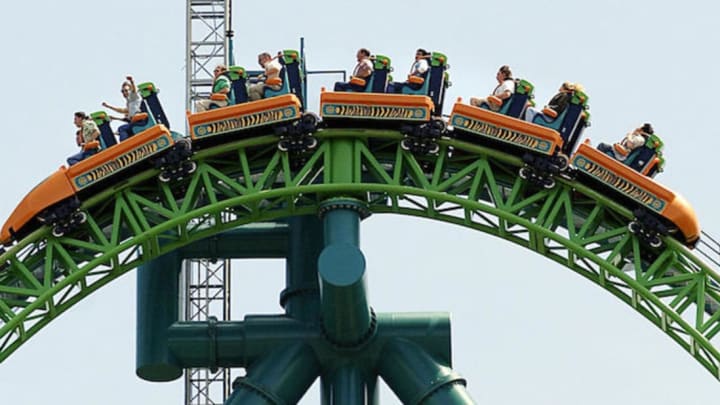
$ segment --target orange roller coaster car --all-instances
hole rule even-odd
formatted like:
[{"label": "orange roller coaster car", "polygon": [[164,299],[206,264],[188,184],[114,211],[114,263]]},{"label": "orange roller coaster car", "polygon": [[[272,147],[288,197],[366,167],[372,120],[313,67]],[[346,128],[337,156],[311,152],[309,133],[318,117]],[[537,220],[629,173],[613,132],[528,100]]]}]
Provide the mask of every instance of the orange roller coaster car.
[{"label": "orange roller coaster car", "polygon": [[[603,184],[613,192],[623,201],[630,202],[630,206],[639,207],[633,211],[636,217],[629,225],[631,231],[646,238],[649,244],[653,246],[658,246],[662,243],[657,235],[670,234],[687,246],[692,248],[698,242],[700,235],[700,226],[695,211],[685,198],[609,156],[594,148],[587,141],[580,145],[577,151],[572,158],[572,164],[581,174]],[[654,218],[659,217],[664,220],[658,220]]]},{"label": "orange roller coaster car", "polygon": [[459,102],[454,105],[450,118],[450,123],[456,131],[470,134],[464,139],[470,139],[469,136],[477,136],[498,142],[514,148],[526,150],[545,155],[552,156],[560,152],[564,142],[558,131],[484,109]]},{"label": "orange roller coaster car", "polygon": [[[148,129],[92,156],[68,168],[64,166],[44,180],[30,191],[17,206],[5,223],[0,234],[0,243],[7,245],[27,235],[42,224],[47,224],[53,226],[53,234],[59,237],[86,221],[86,214],[78,209],[83,198],[113,184],[121,178],[115,175],[167,150],[180,143],[164,125],[156,125]],[[189,157],[189,146],[182,148],[188,153],[183,153],[183,158]]]},{"label": "orange roller coaster car", "polygon": [[405,122],[425,122],[430,120],[433,113],[434,105],[430,97],[418,95],[384,94],[374,93],[326,92],[321,93],[320,103],[323,120],[331,121],[335,119],[376,120],[395,120]]},{"label": "orange roller coaster car", "polygon": [[302,105],[298,97],[292,93],[251,102],[247,102],[235,105],[187,115],[190,135],[195,145],[204,143],[208,139],[223,135],[234,134],[238,135],[242,133],[244,137],[251,135],[256,135],[257,130],[302,118]]}]

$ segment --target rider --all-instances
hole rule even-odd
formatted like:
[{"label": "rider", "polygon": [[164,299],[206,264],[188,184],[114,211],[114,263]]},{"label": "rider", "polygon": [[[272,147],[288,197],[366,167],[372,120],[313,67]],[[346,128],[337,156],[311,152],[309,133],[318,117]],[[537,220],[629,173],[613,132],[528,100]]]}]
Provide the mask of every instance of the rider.
[{"label": "rider", "polygon": [[[356,55],[357,63],[353,71],[352,77],[367,80],[374,71],[373,64],[370,58],[371,53],[367,48],[362,48],[357,51]],[[365,90],[365,86],[354,84],[350,82],[335,82],[334,91],[356,91],[361,92]]]},{"label": "rider", "polygon": [[[411,67],[408,77],[424,77],[429,68],[428,58],[430,58],[430,53],[424,49],[418,48],[415,55],[415,60]],[[392,82],[388,84],[386,93],[401,93],[404,86],[407,86],[415,90],[419,89],[422,85],[407,81],[403,82]]]},{"label": "rider", "polygon": [[[568,82],[566,80],[560,87],[558,91],[550,100],[547,105],[547,107],[555,111],[559,115],[566,109],[572,96],[572,93],[577,90],[582,91],[583,87],[581,84]],[[525,120],[531,122],[537,114],[541,114],[541,116],[546,117],[542,112],[542,111],[533,107],[529,107],[526,111],[525,116]]]},{"label": "rider", "polygon": [[[507,65],[503,65],[499,69],[496,75],[496,79],[498,83],[491,95],[496,97],[503,101],[511,97],[515,90],[515,84],[510,67]],[[470,104],[477,107],[483,107],[484,105],[488,105],[490,109],[495,111],[499,110],[501,106],[492,104],[487,101],[488,97],[484,98],[474,97],[470,97]]]},{"label": "rider", "polygon": [[68,165],[71,166],[98,152],[100,148],[99,143],[93,144],[93,141],[97,141],[100,135],[100,130],[94,121],[83,112],[74,112],[74,125],[79,129],[76,133],[76,144],[81,147],[81,151],[67,158]]},{"label": "rider", "polygon": [[654,133],[654,129],[650,123],[646,123],[641,126],[628,133],[622,140],[612,145],[601,143],[598,145],[597,149],[622,162],[624,161],[633,150],[642,146],[646,143],[648,137]]},{"label": "rider", "polygon": [[280,71],[282,70],[282,66],[277,58],[272,58],[270,54],[266,52],[264,52],[258,55],[258,62],[264,70],[264,74],[257,78],[254,83],[248,85],[248,97],[250,101],[255,101],[263,98],[265,86],[275,91],[280,90],[281,86],[280,84],[271,84],[267,83],[272,79],[280,78]]},{"label": "rider", "polygon": [[223,64],[218,64],[213,71],[214,77],[212,92],[214,94],[225,95],[225,100],[214,100],[210,99],[206,100],[198,100],[195,104],[195,111],[198,112],[208,111],[212,105],[220,107],[224,107],[228,105],[227,97],[231,89],[230,79],[224,74],[227,70],[227,67]]},{"label": "rider", "polygon": [[101,105],[125,116],[122,117],[110,116],[111,119],[125,121],[126,123],[117,128],[119,139],[121,142],[133,134],[130,133],[130,122],[133,116],[141,111],[141,106],[142,100],[138,92],[132,76],[126,76],[126,80],[121,87],[121,92],[126,101],[126,107],[119,107],[113,106],[104,101]]}]

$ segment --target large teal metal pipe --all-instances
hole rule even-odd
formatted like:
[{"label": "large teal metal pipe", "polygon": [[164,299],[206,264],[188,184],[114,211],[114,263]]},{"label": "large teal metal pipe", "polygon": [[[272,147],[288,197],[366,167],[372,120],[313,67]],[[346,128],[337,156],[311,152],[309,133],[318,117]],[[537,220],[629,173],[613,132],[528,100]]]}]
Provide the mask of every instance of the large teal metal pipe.
[{"label": "large teal metal pipe", "polygon": [[367,336],[371,329],[371,313],[366,296],[365,259],[360,250],[355,246],[348,244],[333,244],[326,247],[320,256],[318,268],[321,281],[322,313],[323,325],[329,339],[335,343],[346,346],[350,346],[361,343]]},{"label": "large teal metal pipe", "polygon": [[280,300],[288,316],[292,318],[314,324],[319,321],[320,305],[320,293],[317,273],[318,265],[318,258],[324,246],[323,222],[316,216],[299,216],[288,219],[289,235],[286,268],[286,289],[282,292]]},{"label": "large teal metal pipe", "polygon": [[475,403],[468,394],[465,388],[465,381],[449,367],[439,363],[418,345],[406,339],[391,339],[384,347],[380,356],[378,364],[379,373],[388,385],[404,404],[421,405],[467,405]]},{"label": "large teal metal pipe", "polygon": [[365,396],[365,382],[361,371],[355,367],[351,366],[343,366],[334,373],[332,380],[332,405],[366,405]]},{"label": "large teal metal pipe", "polygon": [[368,379],[366,385],[366,389],[367,405],[378,405],[380,404],[378,384],[378,376],[374,375],[372,378]]},{"label": "large teal metal pipe", "polygon": [[283,223],[262,223],[248,225],[235,229],[204,239],[194,242],[180,249],[181,254],[185,259],[190,258],[240,259],[245,258],[285,258],[288,252],[288,226]]},{"label": "large teal metal pipe", "polygon": [[306,324],[281,316],[247,316],[244,321],[215,322],[178,322],[171,326],[168,332],[168,345],[171,352],[182,367],[246,367],[270,353],[293,342],[304,342],[308,343],[321,341],[322,337],[317,328],[308,328]]},{"label": "large teal metal pipe", "polygon": [[400,338],[408,339],[421,347],[431,356],[443,364],[452,365],[451,352],[451,325],[450,314],[446,312],[418,312],[416,313],[381,313],[377,315],[378,328],[377,333],[378,338],[386,340]]},{"label": "large teal metal pipe", "polygon": [[250,366],[246,377],[237,381],[238,386],[225,403],[227,405],[281,405],[297,403],[319,375],[320,365],[315,356],[313,349],[308,345],[299,342],[275,351]]},{"label": "large teal metal pipe", "polygon": [[360,216],[358,210],[347,208],[339,208],[344,206],[351,207],[358,203],[353,200],[348,200],[347,203],[341,200],[331,202],[331,208],[323,214],[325,238],[325,245],[344,243],[359,247],[359,236]]},{"label": "large teal metal pipe", "polygon": [[357,207],[358,202],[354,200],[335,199],[326,202],[323,208],[324,214],[325,248],[322,252],[318,261],[318,270],[320,279],[322,320],[323,326],[328,337],[333,343],[345,346],[358,344],[368,337],[372,325],[371,312],[366,296],[365,259],[359,248],[359,232],[360,216]]},{"label": "large teal metal pipe", "polygon": [[167,332],[169,327],[178,320],[179,292],[179,276],[181,268],[182,258],[175,252],[171,252],[146,263],[137,269],[137,288],[136,373],[140,378],[150,381],[171,381],[181,377],[183,371],[177,360],[170,351],[167,345]]}]

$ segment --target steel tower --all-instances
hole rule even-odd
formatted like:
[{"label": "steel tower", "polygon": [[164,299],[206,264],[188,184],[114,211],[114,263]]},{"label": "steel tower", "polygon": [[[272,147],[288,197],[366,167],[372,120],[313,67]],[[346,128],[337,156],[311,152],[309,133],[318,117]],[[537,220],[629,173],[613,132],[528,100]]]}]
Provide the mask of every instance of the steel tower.
[{"label": "steel tower", "polygon": [[[187,0],[186,23],[186,109],[191,111],[195,100],[208,97],[213,80],[213,67],[221,63],[228,65],[231,59],[231,0]],[[199,321],[213,317],[219,320],[230,320],[230,285],[229,280],[230,260],[196,259],[186,259],[184,265],[185,281],[184,314],[186,320]],[[185,370],[185,405],[209,405],[222,404],[230,393],[230,370],[224,368],[212,370],[200,368],[193,368]]]}]

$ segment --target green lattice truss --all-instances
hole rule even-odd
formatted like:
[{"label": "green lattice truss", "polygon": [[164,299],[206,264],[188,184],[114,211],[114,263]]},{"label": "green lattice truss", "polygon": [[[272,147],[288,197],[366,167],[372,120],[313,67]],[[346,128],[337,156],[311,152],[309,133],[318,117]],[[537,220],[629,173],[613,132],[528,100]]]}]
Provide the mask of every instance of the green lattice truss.
[{"label": "green lattice truss", "polygon": [[[293,156],[277,151],[275,137],[269,136],[245,140],[198,152],[194,157],[200,165],[192,177],[174,186],[158,182],[154,171],[141,172],[118,190],[110,190],[85,202],[83,208],[90,215],[84,228],[68,237],[53,238],[47,228],[39,229],[0,257],[0,362],[54,318],[97,289],[144,262],[189,243],[243,224],[316,213],[322,200],[344,195],[365,200],[371,212],[413,215],[461,225],[499,237],[547,257],[593,281],[646,317],[685,349],[713,375],[720,379],[720,310],[720,279],[716,273],[679,243],[668,237],[660,250],[650,250],[626,229],[631,212],[582,184],[561,178],[554,190],[534,189],[516,176],[520,159],[460,141],[443,140],[438,156],[414,156],[399,147],[400,134],[394,131],[370,130],[325,130],[317,135],[321,142],[316,150],[304,156]],[[329,183],[333,171],[353,174],[341,183]]]}]

